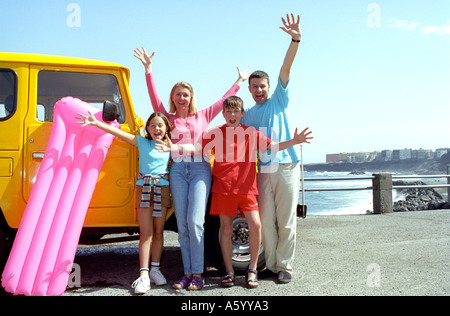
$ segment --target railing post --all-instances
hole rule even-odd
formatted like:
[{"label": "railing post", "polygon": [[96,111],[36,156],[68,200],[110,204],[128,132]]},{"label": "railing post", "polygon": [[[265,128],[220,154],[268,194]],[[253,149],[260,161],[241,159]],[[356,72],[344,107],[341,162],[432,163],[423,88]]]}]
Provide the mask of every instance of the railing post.
[{"label": "railing post", "polygon": [[[450,202],[450,187],[447,187],[447,202]],[[447,175],[450,175],[450,164],[448,164],[447,167]],[[447,184],[449,184],[450,186],[450,178],[447,178]]]},{"label": "railing post", "polygon": [[374,186],[373,195],[373,206],[374,214],[393,213],[392,184],[392,174],[373,174],[374,178],[372,181]]}]

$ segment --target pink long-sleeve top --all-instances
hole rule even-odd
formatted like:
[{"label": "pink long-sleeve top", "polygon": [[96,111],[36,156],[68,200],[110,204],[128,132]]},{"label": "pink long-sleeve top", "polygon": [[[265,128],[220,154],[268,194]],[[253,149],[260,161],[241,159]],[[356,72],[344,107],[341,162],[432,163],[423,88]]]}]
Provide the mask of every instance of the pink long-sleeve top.
[{"label": "pink long-sleeve top", "polygon": [[[208,128],[209,123],[222,111],[224,100],[230,96],[234,96],[239,91],[240,87],[239,85],[235,84],[230,88],[222,98],[210,106],[202,110],[198,110],[196,114],[189,114],[186,121],[176,114],[172,114],[167,112],[157,92],[155,83],[153,73],[146,73],[146,81],[149,94],[153,109],[156,112],[160,112],[166,115],[173,126],[171,139],[174,144],[189,144],[202,143],[202,135]],[[172,157],[175,158],[181,156],[179,153],[172,153]],[[201,151],[194,153],[197,154],[201,154]]]}]

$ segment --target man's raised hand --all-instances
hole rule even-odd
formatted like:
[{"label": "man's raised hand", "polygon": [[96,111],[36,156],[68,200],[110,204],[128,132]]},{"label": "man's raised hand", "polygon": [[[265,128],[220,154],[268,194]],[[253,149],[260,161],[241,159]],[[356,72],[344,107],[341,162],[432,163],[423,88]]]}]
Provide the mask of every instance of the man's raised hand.
[{"label": "man's raised hand", "polygon": [[[300,20],[300,16],[298,14],[297,17],[297,21],[295,21],[295,16],[291,12],[291,16],[290,17],[288,13],[286,16],[286,21],[283,17],[282,20],[284,26],[280,27],[280,28],[288,34],[291,35],[292,39],[296,40],[300,40],[301,38]],[[291,20],[292,17],[292,22]]]}]

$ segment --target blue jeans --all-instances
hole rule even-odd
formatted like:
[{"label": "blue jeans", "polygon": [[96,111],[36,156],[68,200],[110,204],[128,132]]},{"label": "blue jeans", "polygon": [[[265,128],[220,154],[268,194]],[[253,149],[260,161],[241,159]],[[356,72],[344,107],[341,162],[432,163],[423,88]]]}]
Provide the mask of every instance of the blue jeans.
[{"label": "blue jeans", "polygon": [[178,239],[180,244],[184,269],[186,275],[203,273],[204,265],[204,223],[206,208],[211,186],[211,165],[205,161],[195,162],[193,157],[185,157],[181,160],[177,159],[172,162],[170,173],[170,186],[175,213],[177,221],[178,231]]}]

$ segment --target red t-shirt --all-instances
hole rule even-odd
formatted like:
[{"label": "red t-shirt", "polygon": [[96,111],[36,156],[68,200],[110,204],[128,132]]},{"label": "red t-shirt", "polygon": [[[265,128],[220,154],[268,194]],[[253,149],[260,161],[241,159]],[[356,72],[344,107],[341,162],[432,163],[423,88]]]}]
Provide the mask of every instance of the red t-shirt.
[{"label": "red t-shirt", "polygon": [[256,176],[257,150],[259,149],[263,151],[267,150],[271,140],[265,136],[261,132],[254,128],[241,125],[240,127],[234,128],[225,125],[211,129],[203,135],[203,143],[202,145],[204,152],[213,151],[215,158],[212,173],[214,179],[213,186],[211,191],[217,193],[228,195],[249,194],[257,195],[258,191],[256,181]]}]

